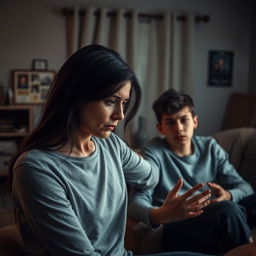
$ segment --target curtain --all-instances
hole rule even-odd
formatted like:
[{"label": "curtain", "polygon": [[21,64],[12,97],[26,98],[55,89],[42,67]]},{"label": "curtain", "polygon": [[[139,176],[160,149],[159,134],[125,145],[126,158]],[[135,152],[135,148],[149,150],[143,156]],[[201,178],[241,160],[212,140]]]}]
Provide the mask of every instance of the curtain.
[{"label": "curtain", "polygon": [[163,19],[154,19],[143,21],[139,24],[140,35],[138,51],[140,52],[138,74],[142,86],[143,94],[143,99],[140,111],[139,116],[144,116],[146,120],[147,133],[149,138],[159,135],[156,128],[156,119],[152,107],[153,102],[166,90],[171,88],[188,93],[193,97],[194,87],[194,74],[192,62],[194,59],[194,29],[195,23],[193,14],[182,14],[183,19],[180,21],[181,13],[175,13],[167,12],[163,14]]},{"label": "curtain", "polygon": [[[131,145],[133,135],[136,131],[138,126],[138,118],[143,116],[146,123],[146,133],[150,139],[158,134],[156,127],[156,120],[152,109],[152,105],[156,98],[167,89],[172,88],[186,92],[193,96],[194,78],[193,66],[192,64],[194,49],[194,29],[195,23],[193,14],[182,14],[183,20],[178,20],[181,14],[168,12],[162,14],[162,18],[140,18],[138,13],[134,10],[130,11],[130,18],[125,17],[126,10],[122,9],[115,10],[115,15],[108,16],[109,10],[105,8],[96,9],[92,7],[85,8],[85,15],[79,15],[79,7],[75,7],[73,16],[67,16],[67,44],[68,56],[83,46],[94,43],[100,44],[113,49],[120,53],[134,71],[138,78],[142,89],[142,103],[138,114],[133,122],[128,128],[128,135],[125,140]],[[122,124],[117,131],[120,137],[124,138],[123,129]]]},{"label": "curtain", "polygon": [[110,10],[106,8],[97,9],[93,7],[84,8],[85,15],[80,15],[79,9],[77,6],[74,10],[74,15],[67,15],[67,55],[69,56],[77,50],[84,46],[91,44],[99,44],[113,49],[119,53],[127,62],[135,70],[137,49],[136,44],[138,40],[137,37],[138,30],[137,26],[138,22],[138,13],[134,10],[130,11],[131,15],[131,19],[124,16],[126,11],[122,9],[118,9],[115,11],[115,15],[109,14]]}]

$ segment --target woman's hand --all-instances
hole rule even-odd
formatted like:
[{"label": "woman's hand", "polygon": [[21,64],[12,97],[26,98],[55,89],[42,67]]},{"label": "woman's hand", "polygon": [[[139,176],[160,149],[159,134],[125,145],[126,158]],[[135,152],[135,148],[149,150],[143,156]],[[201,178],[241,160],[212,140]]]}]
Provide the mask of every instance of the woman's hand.
[{"label": "woman's hand", "polygon": [[203,187],[205,185],[202,183],[198,184],[188,191],[182,195],[177,194],[183,184],[183,180],[179,179],[177,183],[173,189],[169,192],[164,202],[161,207],[157,208],[152,208],[150,214],[152,224],[155,225],[171,222],[178,221],[192,217],[195,217],[199,215],[203,212],[203,208],[210,204],[210,200],[207,199],[211,196],[211,191],[207,190],[195,196],[191,197],[194,193]]},{"label": "woman's hand", "polygon": [[216,194],[216,198],[212,200],[211,199],[211,203],[214,203],[226,200],[231,200],[232,198],[232,196],[230,192],[226,190],[221,186],[215,183],[209,182],[208,181],[207,185],[214,190],[215,194]]}]

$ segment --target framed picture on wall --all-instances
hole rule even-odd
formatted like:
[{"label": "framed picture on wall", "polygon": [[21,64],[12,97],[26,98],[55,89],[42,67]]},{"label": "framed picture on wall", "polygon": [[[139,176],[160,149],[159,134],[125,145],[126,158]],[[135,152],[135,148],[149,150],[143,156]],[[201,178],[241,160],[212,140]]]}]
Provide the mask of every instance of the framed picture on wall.
[{"label": "framed picture on wall", "polygon": [[232,86],[233,66],[233,62],[234,54],[232,51],[216,50],[210,50],[209,53],[208,74],[208,84],[209,86],[222,87],[230,87]]},{"label": "framed picture on wall", "polygon": [[46,99],[47,93],[50,86],[52,82],[56,72],[54,71],[44,71],[24,70],[13,70],[12,73],[13,88],[14,96],[14,104],[42,104]]},{"label": "framed picture on wall", "polygon": [[33,59],[32,62],[32,69],[35,70],[47,70],[47,60],[45,59]]}]

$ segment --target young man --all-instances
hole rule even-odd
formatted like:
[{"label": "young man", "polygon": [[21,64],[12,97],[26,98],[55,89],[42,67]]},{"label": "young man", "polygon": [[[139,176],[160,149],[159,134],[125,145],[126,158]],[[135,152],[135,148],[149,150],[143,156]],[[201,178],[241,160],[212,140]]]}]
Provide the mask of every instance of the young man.
[{"label": "young man", "polygon": [[[164,137],[154,139],[147,145],[143,151],[144,158],[151,162],[159,171],[159,183],[153,190],[139,191],[133,191],[129,205],[129,215],[133,218],[143,222],[154,228],[164,223],[163,232],[163,248],[168,251],[187,250],[214,254],[223,253],[235,247],[252,241],[250,228],[255,225],[255,216],[250,216],[251,227],[248,224],[246,210],[251,211],[255,204],[255,195],[251,186],[241,177],[230,163],[227,154],[217,143],[213,138],[193,135],[198,125],[198,117],[194,112],[194,105],[191,97],[171,89],[162,94],[152,105],[158,121],[157,128]],[[205,183],[212,191],[211,204],[204,209],[200,215],[193,218],[188,218],[179,222],[177,216],[184,214],[182,206],[186,204],[180,195],[172,191],[170,196],[169,188],[174,186],[181,177],[183,181],[180,185],[179,193],[184,193],[192,187],[199,183]],[[163,213],[166,205],[176,203],[178,199],[182,200],[180,211],[174,210],[169,215],[168,222]]]}]

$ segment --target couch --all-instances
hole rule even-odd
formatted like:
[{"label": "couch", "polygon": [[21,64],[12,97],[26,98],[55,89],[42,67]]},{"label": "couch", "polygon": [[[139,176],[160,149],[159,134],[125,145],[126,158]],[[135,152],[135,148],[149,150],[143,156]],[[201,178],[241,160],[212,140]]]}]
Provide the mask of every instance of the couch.
[{"label": "couch", "polygon": [[[255,158],[256,150],[256,128],[236,128],[219,132],[211,136],[216,139],[216,140],[226,151],[229,155],[231,162],[238,171],[242,177],[246,180],[256,189],[256,156]],[[161,244],[161,240],[162,230],[152,230],[148,228],[145,224],[141,223],[129,218],[127,224],[125,244],[126,248],[133,251],[138,254],[151,253],[156,253],[162,251]],[[254,241],[256,241],[256,229],[253,230]],[[252,247],[250,244],[250,248],[253,248],[255,256],[256,256],[256,246]],[[241,249],[243,256],[243,251],[247,249],[248,250],[246,246]],[[235,251],[234,256],[239,255],[240,252]],[[228,256],[232,256],[233,254],[229,254]],[[244,253],[244,256],[248,255]]]},{"label": "couch", "polygon": [[11,224],[4,227],[0,228],[0,255],[3,256],[21,256],[25,255],[24,250],[22,243],[22,241],[16,226],[15,224]]}]

